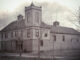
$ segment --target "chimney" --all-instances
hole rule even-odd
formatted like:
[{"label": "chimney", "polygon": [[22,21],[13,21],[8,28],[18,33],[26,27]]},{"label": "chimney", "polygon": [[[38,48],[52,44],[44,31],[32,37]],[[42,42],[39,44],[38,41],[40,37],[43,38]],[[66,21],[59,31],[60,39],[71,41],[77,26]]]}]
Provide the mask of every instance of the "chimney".
[{"label": "chimney", "polygon": [[23,20],[23,16],[21,14],[17,16],[18,21],[19,20]]}]

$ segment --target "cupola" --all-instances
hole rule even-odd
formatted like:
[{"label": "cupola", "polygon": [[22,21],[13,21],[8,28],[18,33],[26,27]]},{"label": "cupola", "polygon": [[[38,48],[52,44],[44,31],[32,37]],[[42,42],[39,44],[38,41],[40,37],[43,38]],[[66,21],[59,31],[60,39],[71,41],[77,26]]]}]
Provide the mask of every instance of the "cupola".
[{"label": "cupola", "polygon": [[17,16],[18,21],[19,20],[23,20],[23,16],[21,14]]},{"label": "cupola", "polygon": [[59,27],[59,23],[60,22],[57,21],[53,22],[53,26],[57,27],[58,25]]}]

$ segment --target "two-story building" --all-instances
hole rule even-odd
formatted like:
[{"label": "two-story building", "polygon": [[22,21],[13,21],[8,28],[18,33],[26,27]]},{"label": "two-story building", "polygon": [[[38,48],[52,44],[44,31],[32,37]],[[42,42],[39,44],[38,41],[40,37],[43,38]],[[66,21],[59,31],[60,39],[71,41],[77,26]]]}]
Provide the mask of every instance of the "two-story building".
[{"label": "two-story building", "polygon": [[58,21],[56,21],[52,24],[54,25],[48,25],[42,21],[42,7],[35,6],[33,3],[30,6],[26,7],[25,8],[25,18],[22,18],[24,17],[20,14],[21,15],[17,16],[17,19],[18,20],[14,21],[0,31],[0,48],[2,51],[11,52],[16,52],[20,50],[21,49],[24,53],[25,51],[30,52],[36,52],[38,51],[38,47],[40,47],[40,50],[43,51],[55,50],[64,49],[62,50],[69,49],[80,49],[79,44],[80,46],[80,32],[77,31],[71,28],[64,27],[60,26]]}]

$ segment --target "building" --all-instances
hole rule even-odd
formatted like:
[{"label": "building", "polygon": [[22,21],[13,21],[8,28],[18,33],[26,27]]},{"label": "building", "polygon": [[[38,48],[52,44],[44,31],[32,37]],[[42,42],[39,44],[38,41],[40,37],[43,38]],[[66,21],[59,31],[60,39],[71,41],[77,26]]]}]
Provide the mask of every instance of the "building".
[{"label": "building", "polygon": [[69,49],[73,50],[74,49],[80,49],[80,32],[77,31],[71,28],[64,27],[60,26],[58,21],[56,21],[52,24],[54,25],[48,25],[42,21],[42,7],[35,6],[33,3],[30,6],[26,7],[25,8],[25,18],[22,18],[24,17],[20,14],[21,15],[17,16],[17,20],[15,21],[14,21],[7,26],[3,29],[0,32],[0,37],[1,49],[2,51],[11,52],[19,52],[17,51],[22,50],[24,52],[37,52],[38,50],[39,45],[40,47],[40,51],[45,51],[54,50],[52,49],[57,50],[62,49],[64,50]]}]

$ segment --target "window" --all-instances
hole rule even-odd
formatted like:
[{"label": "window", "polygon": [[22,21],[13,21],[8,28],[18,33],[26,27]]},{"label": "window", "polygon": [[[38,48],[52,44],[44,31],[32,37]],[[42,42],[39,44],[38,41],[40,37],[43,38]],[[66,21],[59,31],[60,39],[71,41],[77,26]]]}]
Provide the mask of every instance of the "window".
[{"label": "window", "polygon": [[45,35],[46,38],[48,36],[46,32]]},{"label": "window", "polygon": [[15,42],[16,46],[16,51],[18,48],[18,41],[16,40]]},{"label": "window", "polygon": [[38,24],[39,22],[39,12],[35,12],[35,19]]},{"label": "window", "polygon": [[27,22],[30,22],[30,12],[28,12],[27,15]]},{"label": "window", "polygon": [[74,39],[71,39],[71,43],[73,40]]},{"label": "window", "polygon": [[30,35],[30,29],[28,29],[27,32],[27,36],[29,39]]},{"label": "window", "polygon": [[77,42],[79,42],[79,39],[77,39]]},{"label": "window", "polygon": [[5,36],[6,39],[6,33],[4,34]]},{"label": "window", "polygon": [[21,49],[23,49],[23,41],[21,44]]},{"label": "window", "polygon": [[13,32],[11,32],[11,37],[13,37]]},{"label": "window", "polygon": [[39,31],[40,30],[36,29],[36,37],[39,37]]},{"label": "window", "polygon": [[40,46],[43,46],[43,40],[40,40]]},{"label": "window", "polygon": [[17,31],[15,31],[15,38],[17,35]]},{"label": "window", "polygon": [[8,36],[6,32],[5,34],[5,38],[8,38]]},{"label": "window", "polygon": [[79,39],[77,38],[73,38],[72,37],[71,42],[74,41],[79,42]]},{"label": "window", "polygon": [[2,32],[1,38],[3,39],[3,34]]},{"label": "window", "polygon": [[65,36],[63,36],[63,41],[65,41]]},{"label": "window", "polygon": [[21,30],[21,37],[23,37],[23,30]]},{"label": "window", "polygon": [[56,41],[56,36],[54,34],[54,41]]}]

